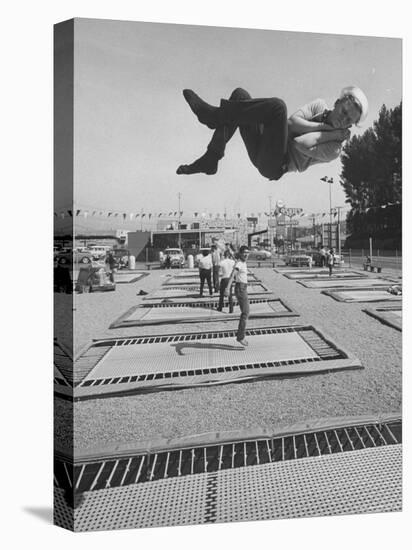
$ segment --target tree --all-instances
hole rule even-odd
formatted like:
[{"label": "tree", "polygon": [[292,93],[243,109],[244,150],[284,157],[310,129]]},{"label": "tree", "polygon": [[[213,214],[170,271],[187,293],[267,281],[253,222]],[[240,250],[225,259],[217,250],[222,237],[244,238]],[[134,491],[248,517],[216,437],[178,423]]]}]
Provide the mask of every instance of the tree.
[{"label": "tree", "polygon": [[402,169],[402,103],[393,109],[388,109],[384,104],[380,110],[378,118],[361,136],[355,136],[343,147],[341,181],[347,197],[346,202],[350,204],[352,208],[348,216],[348,228],[353,240],[367,238],[370,234],[388,237],[390,231],[393,237],[400,239],[401,231]]}]

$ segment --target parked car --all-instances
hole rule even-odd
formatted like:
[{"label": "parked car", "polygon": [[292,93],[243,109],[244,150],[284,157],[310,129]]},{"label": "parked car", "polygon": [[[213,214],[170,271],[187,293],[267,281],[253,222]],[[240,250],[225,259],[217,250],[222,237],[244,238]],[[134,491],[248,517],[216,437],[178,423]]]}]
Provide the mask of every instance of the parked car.
[{"label": "parked car", "polygon": [[198,267],[200,258],[203,257],[203,253],[204,251],[208,251],[210,255],[211,251],[211,248],[209,247],[202,247],[204,248],[200,248],[194,259],[194,266],[197,267]]},{"label": "parked car", "polygon": [[161,268],[167,267],[167,257],[170,256],[170,267],[175,267],[182,268],[185,263],[185,259],[183,251],[179,248],[167,248],[159,254],[160,264]]},{"label": "parked car", "polygon": [[111,250],[111,252],[115,260],[115,265],[116,269],[124,269],[128,267],[129,263],[130,251],[127,249],[120,248],[116,248],[116,249]]},{"label": "parked car", "polygon": [[72,265],[75,263],[89,264],[93,261],[93,257],[91,253],[87,251],[82,252],[76,249],[64,248],[59,251],[55,256],[55,261],[60,265]]},{"label": "parked car", "polygon": [[88,250],[92,255],[94,260],[97,260],[105,257],[107,253],[111,248],[110,246],[98,245],[93,245],[89,247],[88,246]]},{"label": "parked car", "polygon": [[[321,266],[321,261],[322,255],[321,255],[319,250],[316,249],[309,252],[313,259],[313,265],[316,266]],[[335,253],[334,260],[334,266],[338,266],[345,262],[344,261],[341,255]]]},{"label": "parked car", "polygon": [[303,253],[296,252],[296,253],[291,252],[289,253],[283,257],[284,262],[286,266],[309,266],[312,259],[310,255]]},{"label": "parked car", "polygon": [[252,248],[249,253],[248,260],[254,261],[258,261],[267,260],[272,258],[272,255],[270,251],[263,249],[256,248]]}]

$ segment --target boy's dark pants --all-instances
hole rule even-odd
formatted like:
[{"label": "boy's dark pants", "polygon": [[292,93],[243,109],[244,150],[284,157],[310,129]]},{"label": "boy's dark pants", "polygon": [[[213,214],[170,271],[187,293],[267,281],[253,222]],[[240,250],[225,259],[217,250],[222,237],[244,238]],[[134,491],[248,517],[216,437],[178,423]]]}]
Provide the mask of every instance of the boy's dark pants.
[{"label": "boy's dark pants", "polygon": [[203,290],[205,281],[207,282],[209,290],[210,295],[214,294],[213,293],[212,289],[211,274],[211,269],[206,269],[201,268],[199,269],[200,283],[200,296],[204,295],[203,294]]},{"label": "boy's dark pants", "polygon": [[237,299],[241,312],[236,338],[239,342],[245,338],[246,326],[249,315],[250,310],[249,306],[249,302],[246,283],[235,283],[235,295]]},{"label": "boy's dark pants", "polygon": [[[220,292],[218,310],[222,310],[224,306],[224,302],[225,296],[224,294],[230,279],[230,277],[226,278],[222,278],[220,282]],[[231,289],[230,288],[229,297],[228,295],[229,307],[229,313],[233,313],[233,297]]]}]

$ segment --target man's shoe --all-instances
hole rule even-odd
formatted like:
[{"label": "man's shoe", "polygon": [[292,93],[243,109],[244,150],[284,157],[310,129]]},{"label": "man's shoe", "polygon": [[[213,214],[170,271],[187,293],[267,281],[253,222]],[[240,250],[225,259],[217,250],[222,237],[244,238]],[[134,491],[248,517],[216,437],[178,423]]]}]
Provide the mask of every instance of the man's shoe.
[{"label": "man's shoe", "polygon": [[238,342],[243,346],[246,347],[248,346],[248,343],[246,339],[244,338],[243,340],[237,339],[235,340]]},{"label": "man's shoe", "polygon": [[200,98],[196,93],[189,89],[185,89],[183,92],[184,97],[193,112],[197,117],[200,123],[204,124],[211,129],[215,129],[218,125],[218,116],[219,108],[214,106],[210,105]]}]

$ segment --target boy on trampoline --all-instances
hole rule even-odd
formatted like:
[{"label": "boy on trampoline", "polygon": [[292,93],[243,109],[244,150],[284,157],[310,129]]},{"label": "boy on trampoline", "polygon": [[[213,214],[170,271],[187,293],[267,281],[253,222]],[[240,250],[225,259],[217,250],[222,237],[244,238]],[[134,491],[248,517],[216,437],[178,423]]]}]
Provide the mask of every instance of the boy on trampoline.
[{"label": "boy on trampoline", "polygon": [[235,89],[228,100],[221,99],[220,107],[209,105],[191,90],[185,89],[183,93],[185,99],[200,122],[215,131],[205,153],[191,164],[179,166],[176,173],[188,175],[199,173],[210,175],[217,173],[219,159],[223,158],[226,145],[238,127],[250,159],[263,177],[273,180],[278,180],[287,172],[302,172],[315,163],[328,162],[339,157],[342,149],[342,143],[350,137],[349,128],[365,119],[368,109],[368,101],[362,90],[354,86],[349,86],[343,89],[332,110],[328,109],[324,99],[317,99],[305,105],[287,119],[287,107],[283,100],[275,98],[252,99],[248,92],[239,87]]}]

